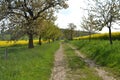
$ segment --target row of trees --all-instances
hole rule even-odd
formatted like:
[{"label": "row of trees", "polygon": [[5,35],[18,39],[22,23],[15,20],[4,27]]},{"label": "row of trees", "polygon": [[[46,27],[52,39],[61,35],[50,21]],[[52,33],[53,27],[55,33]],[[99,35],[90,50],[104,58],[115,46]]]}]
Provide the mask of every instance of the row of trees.
[{"label": "row of trees", "polygon": [[[13,32],[14,31],[19,34],[16,36],[18,37],[18,35],[26,34],[27,34],[29,39],[28,48],[32,48],[34,47],[33,42],[33,36],[38,35],[39,37],[39,41],[43,36],[43,34],[47,36],[46,37],[49,39],[52,38],[54,40],[56,38],[55,36],[59,37],[60,33],[58,35],[55,35],[57,31],[58,33],[59,31],[57,30],[59,30],[54,24],[55,19],[54,14],[54,12],[60,10],[58,9],[66,8],[69,6],[66,3],[67,0],[51,0],[53,1],[49,0],[1,0],[0,3],[0,21],[6,18],[8,21],[10,27],[11,25],[10,30],[11,28]],[[40,44],[41,44],[40,40],[39,43]],[[53,34],[54,35],[54,39],[53,36]],[[55,31],[54,33],[52,32]],[[49,31],[46,31],[47,30]]]},{"label": "row of trees", "polygon": [[84,17],[83,20],[82,25],[81,23],[82,28],[83,28],[88,31],[89,31],[90,35],[92,33],[90,32],[98,31],[102,30],[105,26],[106,27],[109,29],[109,36],[110,44],[112,44],[111,28],[115,23],[119,24],[120,18],[120,0],[89,0],[89,6],[88,6],[89,8],[87,9],[88,13],[87,17]]}]

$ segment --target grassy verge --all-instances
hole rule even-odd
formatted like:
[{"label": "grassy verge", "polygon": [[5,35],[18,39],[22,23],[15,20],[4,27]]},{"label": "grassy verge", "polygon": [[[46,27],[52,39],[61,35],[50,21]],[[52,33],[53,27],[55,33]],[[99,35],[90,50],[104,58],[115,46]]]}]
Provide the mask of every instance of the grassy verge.
[{"label": "grassy verge", "polygon": [[66,51],[64,51],[66,56],[66,60],[68,65],[66,66],[68,67],[67,76],[66,80],[101,80],[100,76],[99,78],[97,74],[96,76],[96,73],[94,69],[88,67],[82,59],[75,54],[74,50],[69,47],[67,46],[69,45],[64,45],[64,50]]},{"label": "grassy verge", "polygon": [[110,45],[108,41],[106,40],[93,40],[90,42],[86,40],[80,40],[78,41],[72,41],[71,43],[78,47],[79,50],[84,53],[90,58],[96,61],[96,63],[104,67],[107,67],[108,70],[108,67],[110,71],[111,70],[115,75],[115,77],[119,77],[120,75],[120,48],[119,50],[120,46],[120,41],[114,41],[113,45]]},{"label": "grassy verge", "polygon": [[52,66],[53,68],[54,55],[55,51],[59,48],[59,44],[57,43],[53,43],[49,44],[44,44],[41,46],[37,46],[33,49],[27,49],[27,47],[25,46],[14,46],[9,48],[8,51],[8,57],[6,61],[4,58],[4,48],[0,48],[1,49],[0,52],[0,80],[49,80],[51,72]]}]

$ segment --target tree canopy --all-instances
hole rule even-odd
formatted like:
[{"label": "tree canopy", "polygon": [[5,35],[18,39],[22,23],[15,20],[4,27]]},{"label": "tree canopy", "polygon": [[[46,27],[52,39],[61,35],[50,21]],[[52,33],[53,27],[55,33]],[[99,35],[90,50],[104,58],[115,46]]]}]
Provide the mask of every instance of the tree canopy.
[{"label": "tree canopy", "polygon": [[94,16],[95,24],[96,22],[96,27],[98,30],[102,30],[102,28],[107,27],[108,27],[109,31],[109,35],[110,43],[111,45],[112,43],[111,28],[113,24],[117,22],[118,21],[120,21],[120,0],[90,0],[88,1],[93,1],[89,3],[87,11],[88,10],[90,13],[91,14]]},{"label": "tree canopy", "polygon": [[58,9],[66,8],[69,6],[66,3],[67,0],[51,0],[53,1],[49,0],[1,0],[0,3],[0,10],[3,12],[0,12],[0,14],[3,14],[4,12],[4,15],[2,15],[3,17],[0,16],[1,17],[0,19],[4,18],[4,16],[8,16],[7,17],[14,26],[19,26],[19,27],[21,30],[22,31],[27,34],[29,38],[29,42],[28,46],[29,48],[33,48],[34,47],[33,42],[33,35],[37,34],[36,29],[39,27],[34,25],[37,25],[35,24],[36,22],[39,18],[47,20],[45,19],[51,19],[50,17],[54,15],[54,12],[60,10]]}]

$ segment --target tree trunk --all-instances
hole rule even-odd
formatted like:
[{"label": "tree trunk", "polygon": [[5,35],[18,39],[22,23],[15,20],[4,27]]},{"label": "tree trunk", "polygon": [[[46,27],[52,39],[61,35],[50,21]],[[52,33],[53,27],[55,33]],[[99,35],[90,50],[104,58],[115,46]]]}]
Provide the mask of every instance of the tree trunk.
[{"label": "tree trunk", "polygon": [[73,34],[72,30],[70,30],[70,40],[74,39],[73,38],[72,34]]},{"label": "tree trunk", "polygon": [[89,41],[91,41],[91,32],[89,30]]},{"label": "tree trunk", "polygon": [[109,39],[111,46],[113,44],[112,39],[111,28],[112,27],[108,27],[109,29]]},{"label": "tree trunk", "polygon": [[50,39],[48,39],[48,43],[50,43]]},{"label": "tree trunk", "polygon": [[41,36],[39,36],[39,45],[42,45],[41,38]]},{"label": "tree trunk", "polygon": [[29,38],[28,48],[34,48],[33,39],[33,34],[28,34]]},{"label": "tree trunk", "polygon": [[71,40],[73,40],[73,30],[71,33]]},{"label": "tree trunk", "polygon": [[53,43],[55,40],[53,37],[52,39]]}]

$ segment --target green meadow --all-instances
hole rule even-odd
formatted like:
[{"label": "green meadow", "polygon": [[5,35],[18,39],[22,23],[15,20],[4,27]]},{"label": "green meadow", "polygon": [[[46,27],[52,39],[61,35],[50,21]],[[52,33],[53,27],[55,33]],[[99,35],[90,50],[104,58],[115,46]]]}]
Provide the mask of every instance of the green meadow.
[{"label": "green meadow", "polygon": [[78,48],[78,50],[79,50],[89,58],[95,61],[96,63],[97,64],[101,66],[106,68],[108,70],[113,73],[115,77],[119,77],[120,75],[120,41],[117,40],[113,41],[113,45],[110,45],[108,40],[90,40],[92,41],[84,40],[76,40],[69,42]]},{"label": "green meadow", "polygon": [[27,45],[20,45],[8,47],[7,53],[8,53],[6,57],[5,56],[5,48],[3,47],[0,48],[0,80],[48,80],[50,78],[51,74],[51,70],[53,66],[54,59],[54,55],[55,51],[59,48],[59,43],[57,42],[53,42],[55,43],[45,44],[44,44],[40,46],[36,45],[35,48],[31,49],[29,49],[28,50]]}]

